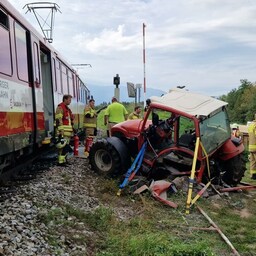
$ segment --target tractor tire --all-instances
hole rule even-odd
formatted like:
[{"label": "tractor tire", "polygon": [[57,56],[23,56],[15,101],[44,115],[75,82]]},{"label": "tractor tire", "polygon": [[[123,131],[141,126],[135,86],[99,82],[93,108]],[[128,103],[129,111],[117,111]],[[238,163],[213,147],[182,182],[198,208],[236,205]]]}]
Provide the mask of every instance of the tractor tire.
[{"label": "tractor tire", "polygon": [[113,145],[109,140],[105,139],[101,139],[96,141],[92,146],[90,150],[89,157],[89,162],[91,166],[92,169],[99,174],[103,176],[112,177],[116,177],[121,175],[127,170],[127,166],[131,162],[126,159],[124,159],[124,156],[127,156],[127,150],[122,141],[117,141],[117,138],[111,137],[114,138],[118,143],[118,145]]},{"label": "tractor tire", "polygon": [[244,153],[241,153],[233,158],[223,162],[222,171],[224,171],[224,176],[223,174],[222,180],[227,184],[233,186],[237,186],[235,185],[239,184],[243,177],[246,170],[246,161],[244,155]]}]

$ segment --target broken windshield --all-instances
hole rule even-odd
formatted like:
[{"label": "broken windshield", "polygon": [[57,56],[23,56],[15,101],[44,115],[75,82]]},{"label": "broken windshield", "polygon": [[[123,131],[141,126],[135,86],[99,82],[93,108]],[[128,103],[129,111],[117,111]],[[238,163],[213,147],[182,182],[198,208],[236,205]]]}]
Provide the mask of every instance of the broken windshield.
[{"label": "broken windshield", "polygon": [[230,138],[230,128],[226,111],[222,110],[216,114],[207,119],[206,119],[201,122],[199,128],[200,126],[201,141],[207,153],[209,153],[216,149],[219,146],[229,138]]}]

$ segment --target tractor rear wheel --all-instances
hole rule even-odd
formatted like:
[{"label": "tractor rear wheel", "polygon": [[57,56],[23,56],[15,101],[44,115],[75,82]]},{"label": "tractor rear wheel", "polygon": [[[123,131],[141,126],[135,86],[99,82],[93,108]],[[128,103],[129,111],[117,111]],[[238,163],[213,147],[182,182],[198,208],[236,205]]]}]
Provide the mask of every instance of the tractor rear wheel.
[{"label": "tractor rear wheel", "polygon": [[223,162],[222,170],[225,172],[222,178],[223,181],[229,185],[234,186],[235,186],[238,184],[239,184],[243,177],[246,170],[246,161],[244,155],[244,153],[241,153],[233,158]]}]

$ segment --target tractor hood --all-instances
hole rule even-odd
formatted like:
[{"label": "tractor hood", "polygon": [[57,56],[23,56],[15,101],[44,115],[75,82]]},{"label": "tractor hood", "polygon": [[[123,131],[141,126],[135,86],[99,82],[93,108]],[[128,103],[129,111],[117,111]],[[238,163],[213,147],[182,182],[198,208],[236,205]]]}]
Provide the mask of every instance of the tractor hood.
[{"label": "tractor hood", "polygon": [[157,103],[158,105],[162,105],[166,107],[172,108],[190,115],[197,116],[206,116],[227,105],[228,103],[214,98],[212,97],[199,94],[190,92],[182,89],[171,89],[168,93],[160,97],[154,96],[150,98],[152,104]]},{"label": "tractor hood", "polygon": [[[139,119],[135,120],[128,120],[115,125],[112,129],[112,133],[117,132],[121,132],[125,134],[126,134],[127,137],[135,137],[139,136],[140,132],[141,130],[142,132],[142,125],[143,121],[142,119]],[[152,122],[151,120],[147,120],[145,126],[146,129]]]}]

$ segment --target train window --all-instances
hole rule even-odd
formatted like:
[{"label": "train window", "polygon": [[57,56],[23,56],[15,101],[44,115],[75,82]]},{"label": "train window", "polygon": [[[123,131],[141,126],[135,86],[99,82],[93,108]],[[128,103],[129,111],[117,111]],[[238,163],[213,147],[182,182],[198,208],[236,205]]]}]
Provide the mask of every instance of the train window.
[{"label": "train window", "polygon": [[81,82],[81,100],[84,104],[86,101],[86,97],[85,99],[86,95],[83,82]]},{"label": "train window", "polygon": [[81,94],[81,98],[80,101],[83,102],[84,102],[84,91],[82,87],[80,89]]},{"label": "train window", "polygon": [[83,101],[83,92],[81,84],[82,84],[80,78],[79,80],[79,99],[82,103]]},{"label": "train window", "polygon": [[77,76],[75,76],[75,82],[76,88],[75,88],[78,101],[80,100],[79,84],[79,80]]},{"label": "train window", "polygon": [[85,90],[85,103],[87,103],[87,99],[89,95],[88,94],[87,90]]},{"label": "train window", "polygon": [[19,25],[19,24],[15,22],[15,43],[16,49],[17,67],[18,75],[19,79],[27,82],[28,80],[28,64],[27,47],[26,30]]},{"label": "train window", "polygon": [[53,79],[55,91],[57,91],[57,81],[56,78],[57,80],[56,75],[56,63],[54,58],[52,58],[53,68]]},{"label": "train window", "polygon": [[63,92],[62,89],[61,78],[61,74],[60,65],[61,65],[59,61],[57,59],[56,64],[56,78],[57,92],[61,93]]},{"label": "train window", "polygon": [[9,22],[7,14],[5,13],[0,9],[0,25],[9,30]]},{"label": "train window", "polygon": [[4,14],[0,9],[0,24],[4,26],[0,26],[0,36],[1,40],[0,47],[0,72],[7,75],[12,75],[12,63],[11,54],[10,35],[9,30],[7,30],[5,25],[8,24],[8,18],[6,14]]},{"label": "train window", "polygon": [[68,83],[67,85],[68,81],[67,73],[67,69],[63,64],[61,68],[62,74],[62,82],[63,94],[69,94],[68,89]]},{"label": "train window", "polygon": [[73,91],[73,96],[76,97],[76,87],[75,76],[72,72],[72,77]]},{"label": "train window", "polygon": [[73,83],[72,74],[70,70],[68,70],[68,91],[70,95],[74,96],[73,90],[74,84]]},{"label": "train window", "polygon": [[38,85],[41,83],[40,75],[39,60],[39,48],[37,43],[35,41],[34,44],[34,80],[37,86]]}]

